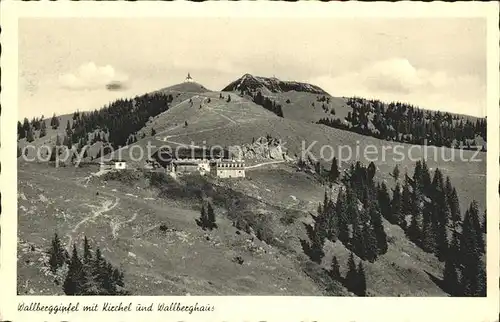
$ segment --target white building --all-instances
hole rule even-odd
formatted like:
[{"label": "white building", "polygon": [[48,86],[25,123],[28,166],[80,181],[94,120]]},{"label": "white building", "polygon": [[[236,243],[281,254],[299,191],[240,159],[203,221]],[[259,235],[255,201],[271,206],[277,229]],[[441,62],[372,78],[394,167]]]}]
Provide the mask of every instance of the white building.
[{"label": "white building", "polygon": [[221,178],[245,178],[245,165],[242,161],[230,160],[218,160],[211,163],[210,173],[214,176]]},{"label": "white building", "polygon": [[127,168],[127,164],[125,161],[117,160],[113,160],[109,161],[104,161],[100,162],[100,169],[103,170],[124,170]]}]

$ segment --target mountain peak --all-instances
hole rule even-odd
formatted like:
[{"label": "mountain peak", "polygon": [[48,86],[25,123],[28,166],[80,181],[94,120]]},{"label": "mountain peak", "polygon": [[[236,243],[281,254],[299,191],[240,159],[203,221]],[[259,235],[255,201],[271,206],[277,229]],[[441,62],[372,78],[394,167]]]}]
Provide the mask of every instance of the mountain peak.
[{"label": "mountain peak", "polygon": [[255,76],[247,73],[224,88],[222,91],[236,91],[253,92],[259,90],[266,90],[272,93],[279,93],[291,91],[306,92],[323,95],[329,95],[328,93],[319,87],[311,84],[293,81],[283,81],[274,76],[270,77]]},{"label": "mountain peak", "polygon": [[191,81],[187,81],[158,90],[157,92],[172,92],[170,91],[179,92],[189,92],[198,93],[209,92],[211,91],[202,85],[194,81],[190,80]]}]

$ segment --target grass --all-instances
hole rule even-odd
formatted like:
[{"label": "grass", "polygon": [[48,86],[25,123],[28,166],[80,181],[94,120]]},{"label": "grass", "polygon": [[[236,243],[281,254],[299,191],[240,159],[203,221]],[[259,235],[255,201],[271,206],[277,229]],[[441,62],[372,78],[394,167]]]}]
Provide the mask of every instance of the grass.
[{"label": "grass", "polygon": [[[324,186],[312,175],[296,171],[286,163],[248,170],[246,179],[230,180],[185,176],[174,179],[166,175],[129,171],[108,174],[102,177],[92,177],[90,173],[98,171],[97,166],[55,168],[51,165],[18,161],[18,294],[61,294],[61,287],[54,284],[43,263],[46,259],[44,252],[56,231],[64,243],[81,240],[85,234],[102,249],[105,257],[124,270],[127,289],[136,295],[348,295],[347,291],[337,283],[330,280],[327,274],[333,255],[337,256],[344,275],[349,251],[339,242],[327,242],[323,262],[319,266],[305,258],[299,240],[307,238],[303,223],[309,223],[323,197]],[[366,147],[374,147],[378,151],[376,180],[387,182],[389,187],[394,187],[395,181],[390,175],[395,165],[399,166],[403,178],[405,171],[412,175],[415,160],[397,158],[412,151],[414,159],[424,158],[423,150],[410,145],[386,141],[311,123],[324,112],[319,101],[313,109],[310,104],[318,95],[290,92],[281,94],[276,98],[283,107],[285,118],[281,118],[242,97],[232,93],[211,92],[197,84],[189,83],[160,90],[173,95],[174,99],[171,109],[149,120],[137,137],[146,136],[134,144],[144,148],[149,141],[155,146],[181,144],[214,145],[226,146],[251,143],[253,139],[268,134],[285,142],[288,155],[298,157],[304,148],[315,142],[311,150],[313,156],[320,156],[321,146],[331,146],[337,157],[341,147],[350,147],[361,154],[351,156],[350,162],[360,160],[367,165],[375,155],[362,153]],[[443,266],[434,256],[424,252],[408,241],[400,228],[383,221],[390,241],[388,252],[373,263],[364,262],[367,273],[368,293],[375,296],[446,296],[429,276],[441,277]],[[478,201],[481,211],[486,207],[486,153],[479,153],[482,162],[447,161],[441,156],[425,159],[432,170],[439,167],[457,189],[463,212],[472,200]],[[209,200],[214,204],[219,228],[211,232],[202,231],[194,221],[199,217],[202,200]],[[37,146],[54,139],[56,134],[65,130],[67,115],[61,118],[61,127],[56,130],[48,129],[48,137],[35,140]],[[337,118],[348,111],[342,100],[331,98],[331,105],[336,106]],[[464,156],[470,159],[475,152],[465,150]],[[444,148],[444,156],[457,150]],[[329,161],[321,160],[323,166],[329,168]],[[334,186],[334,197],[339,187]],[[150,136],[154,127],[156,136]],[[239,257],[241,264],[234,260]]]},{"label": "grass", "polygon": [[[18,294],[60,294],[61,288],[53,283],[51,277],[42,274],[43,266],[39,261],[54,232],[58,232],[65,244],[68,240],[67,235],[71,234],[74,241],[81,242],[84,233],[103,250],[103,254],[115,265],[124,268],[127,287],[135,295],[302,295],[347,295],[347,291],[338,283],[330,281],[325,269],[329,269],[333,253],[337,256],[343,273],[346,268],[348,252],[340,242],[325,245],[326,256],[320,267],[305,258],[299,242],[299,238],[307,238],[302,224],[310,219],[309,212],[316,208],[323,195],[323,188],[316,180],[303,173],[297,173],[283,165],[277,168],[255,170],[248,173],[249,180],[224,181],[196,176],[182,176],[176,180],[162,175],[132,175],[126,172],[111,177],[95,178],[82,185],[82,179],[95,169],[70,167],[57,169],[43,164],[19,163],[19,209]],[[385,223],[387,233],[392,241],[388,252],[373,264],[365,262],[369,278],[368,287],[370,294],[390,296],[429,295],[440,296],[444,295],[425,272],[429,272],[439,277],[443,267],[435,257],[425,253],[406,240],[400,228]],[[201,198],[211,199],[215,206],[219,228],[211,232],[204,232],[195,223],[201,204]],[[107,200],[114,201],[118,198],[117,207],[82,223],[75,232],[74,226],[89,216]],[[232,225],[238,221],[253,228],[247,232]],[[238,255],[244,261],[241,265],[234,261]],[[294,218],[288,222],[282,222],[287,215]],[[27,245],[36,245],[36,251],[31,251]],[[161,224],[167,229],[159,230]]]}]

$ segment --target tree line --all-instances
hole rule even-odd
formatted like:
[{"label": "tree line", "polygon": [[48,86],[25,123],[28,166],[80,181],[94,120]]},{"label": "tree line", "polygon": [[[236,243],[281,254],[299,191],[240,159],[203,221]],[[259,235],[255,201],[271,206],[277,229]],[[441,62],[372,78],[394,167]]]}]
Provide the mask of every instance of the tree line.
[{"label": "tree line", "polygon": [[399,170],[396,165],[392,173],[395,183],[395,187],[390,194],[385,182],[375,182],[376,167],[372,161],[367,168],[358,161],[341,174],[334,158],[331,168],[322,175],[329,179],[331,184],[339,182],[340,188],[335,203],[326,190],[323,203],[319,205],[313,224],[305,226],[309,241],[301,240],[302,248],[312,261],[320,264],[325,254],[323,249],[326,239],[334,242],[338,240],[349,250],[363,260],[373,262],[388,251],[387,236],[384,229],[382,218],[393,224],[401,227],[409,240],[426,252],[435,254],[439,261],[445,262],[443,289],[454,296],[484,296],[486,288],[484,252],[485,254],[486,212],[482,224],[480,221],[477,201],[473,201],[462,217],[456,190],[448,176],[445,180],[439,168],[435,169],[433,178],[425,161],[416,161],[413,177],[405,174],[402,185],[399,179]]},{"label": "tree line", "polygon": [[71,257],[62,245],[60,239],[56,233],[52,240],[51,246],[48,251],[50,268],[53,274],[57,274],[61,270],[64,275],[63,290],[66,295],[127,295],[130,293],[125,290],[124,275],[122,271],[114,266],[102,256],[101,250],[97,246],[94,252],[86,236],[84,237],[83,246],[83,255],[79,256],[76,244],[73,244]]},{"label": "tree line", "polygon": [[[68,120],[65,133],[69,145],[77,145],[78,150],[85,146],[100,141],[104,141],[108,142],[115,148],[137,140],[136,134],[146,123],[150,118],[168,110],[169,106],[173,99],[172,95],[168,95],[160,93],[147,94],[130,99],[119,99],[98,110],[86,112],[75,112],[72,117],[72,122]],[[30,122],[26,117],[22,123],[18,120],[18,139],[26,138],[27,142],[32,142],[35,138],[36,131],[39,131],[39,137],[44,137],[46,134],[46,122],[43,116],[40,118],[35,118]],[[54,129],[58,129],[60,120],[54,113],[49,125]]]},{"label": "tree line", "polygon": [[253,102],[259,105],[272,112],[278,116],[283,118],[283,115],[282,106],[269,98],[262,95],[261,91],[257,91],[256,93],[252,95],[252,98]]},{"label": "tree line", "polygon": [[412,144],[442,146],[453,148],[461,148],[476,149],[476,136],[481,137],[486,143],[486,118],[478,118],[474,121],[463,116],[453,115],[447,112],[431,111],[420,109],[412,105],[399,102],[384,103],[378,100],[368,100],[354,97],[347,99],[347,105],[353,109],[344,120],[337,118],[322,118],[316,123],[375,137],[381,139]]}]

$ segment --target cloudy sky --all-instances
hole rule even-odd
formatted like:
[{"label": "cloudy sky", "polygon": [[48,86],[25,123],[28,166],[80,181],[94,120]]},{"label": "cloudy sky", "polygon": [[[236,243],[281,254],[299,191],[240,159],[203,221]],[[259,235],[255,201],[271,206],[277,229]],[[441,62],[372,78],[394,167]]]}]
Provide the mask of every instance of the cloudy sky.
[{"label": "cloudy sky", "polygon": [[182,82],[189,71],[196,81],[213,90],[219,90],[232,81],[246,73],[262,76],[275,76],[281,79],[310,82],[323,88],[334,96],[357,96],[409,102],[427,108],[481,116],[486,114],[486,27],[484,20],[463,18],[433,19],[385,19],[363,18],[350,19],[302,18],[265,19],[245,18],[211,18],[103,19],[20,19],[19,27],[19,117],[70,113],[76,110],[94,110],[119,97],[129,97]]}]

